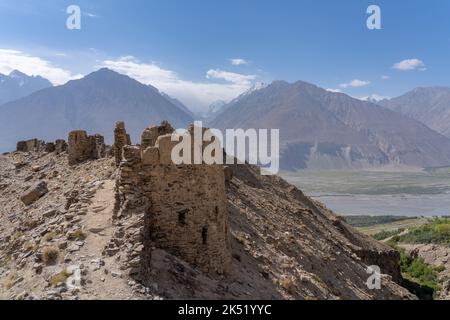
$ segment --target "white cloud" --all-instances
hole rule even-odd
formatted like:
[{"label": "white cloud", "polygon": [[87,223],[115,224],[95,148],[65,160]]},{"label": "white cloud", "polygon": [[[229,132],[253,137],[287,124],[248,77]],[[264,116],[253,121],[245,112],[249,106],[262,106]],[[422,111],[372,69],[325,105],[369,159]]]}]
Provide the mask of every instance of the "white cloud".
[{"label": "white cloud", "polygon": [[240,85],[248,86],[252,84],[250,83],[257,78],[253,75],[244,75],[236,73],[224,71],[219,69],[215,69],[215,70],[212,69],[207,72],[206,78],[211,79],[220,79],[233,83]]},{"label": "white cloud", "polygon": [[140,63],[135,57],[131,56],[126,56],[118,58],[117,60],[107,60],[103,62],[103,66],[127,75],[143,83],[155,85],[155,83],[168,82],[178,81],[178,75],[174,72],[169,70],[165,70],[161,68],[155,64],[148,64]]},{"label": "white cloud", "polygon": [[99,16],[93,13],[87,12],[86,12],[82,12],[82,14],[91,18],[96,18]]},{"label": "white cloud", "polygon": [[384,75],[382,75],[381,78],[382,80],[386,80],[390,79],[390,76]]},{"label": "white cloud", "polygon": [[0,49],[0,73],[8,74],[15,69],[29,75],[39,75],[51,81],[55,85],[60,85],[65,83],[70,80],[81,78],[83,75],[74,75],[69,71],[52,65],[52,63],[39,57],[33,56],[18,50]]},{"label": "white cloud", "polygon": [[330,88],[326,89],[327,91],[335,93],[340,93],[343,91],[341,89],[337,89]]},{"label": "white cloud", "polygon": [[424,71],[426,70],[426,66],[425,66],[424,62],[418,59],[408,59],[404,60],[394,64],[392,68],[403,71],[417,70]]},{"label": "white cloud", "polygon": [[231,64],[235,66],[244,65],[248,64],[248,62],[244,59],[237,58],[233,59],[230,59]]},{"label": "white cloud", "polygon": [[355,79],[347,83],[340,84],[340,87],[343,88],[353,87],[354,88],[363,87],[368,85],[372,82],[368,81],[366,81]]},{"label": "white cloud", "polygon": [[120,73],[125,74],[145,84],[149,84],[170,95],[175,97],[188,106],[194,111],[199,112],[206,111],[210,104],[218,100],[230,101],[251,87],[257,76],[249,75],[245,75],[219,70],[209,70],[206,75],[206,79],[219,79],[225,81],[221,83],[215,83],[204,81],[197,82],[181,79],[176,72],[169,70],[163,68],[154,63],[144,63],[132,56],[126,56],[113,60],[107,60],[103,62],[102,67],[107,67]]}]

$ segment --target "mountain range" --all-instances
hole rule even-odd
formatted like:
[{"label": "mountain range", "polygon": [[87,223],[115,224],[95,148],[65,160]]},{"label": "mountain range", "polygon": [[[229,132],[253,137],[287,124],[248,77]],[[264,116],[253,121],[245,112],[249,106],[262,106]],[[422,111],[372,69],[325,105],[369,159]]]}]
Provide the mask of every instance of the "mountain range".
[{"label": "mountain range", "polygon": [[156,88],[145,85],[129,77],[107,69],[101,69],[78,80],[70,81],[65,85],[43,89],[28,96],[0,106],[0,151],[13,150],[17,141],[36,137],[42,139],[51,141],[58,138],[67,137],[69,131],[77,129],[86,130],[91,133],[103,134],[108,142],[112,142],[112,134],[115,122],[119,120],[125,121],[128,130],[134,140],[139,139],[141,131],[150,124],[156,124],[165,119],[178,128],[183,128],[193,121],[192,116],[161,94]]},{"label": "mountain range", "polygon": [[38,76],[29,76],[19,71],[15,70],[8,75],[0,74],[0,104],[3,104],[7,102],[13,101],[26,96],[42,89],[52,87],[52,83],[48,80],[42,77]]},{"label": "mountain range", "polygon": [[382,100],[377,103],[381,105],[411,117],[422,122],[431,128],[450,138],[450,88],[446,87],[420,87],[422,88],[417,88],[401,96],[388,100]]},{"label": "mountain range", "polygon": [[[416,167],[437,167],[450,165],[450,141],[449,137],[450,127],[450,88],[437,87],[431,88],[419,88],[397,98],[375,102],[356,99],[342,93],[331,92],[302,81],[294,82],[276,81],[269,85],[258,85],[228,103],[221,101],[212,105],[208,118],[203,117],[208,126],[221,129],[232,128],[269,128],[280,129],[281,147],[281,168],[287,170],[312,169],[363,169],[387,166],[398,168],[409,166]],[[133,140],[139,139],[139,134],[145,126],[167,120],[177,128],[185,127],[199,117],[195,115],[181,102],[152,86],[143,84],[129,77],[107,69],[101,69],[78,80],[73,80],[62,86],[52,87],[50,82],[40,77],[29,77],[17,71],[13,72],[8,76],[1,76],[3,88],[12,83],[29,91],[37,91],[25,97],[0,105],[0,152],[13,150],[17,141],[36,137],[45,140],[52,140],[66,136],[69,131],[79,129],[104,135],[108,143],[112,141],[112,129],[116,121],[124,120]],[[13,95],[13,90],[6,90],[1,99]]]},{"label": "mountain range", "polygon": [[283,170],[313,169],[361,169],[384,166],[401,167],[405,166],[424,167],[445,166],[450,165],[450,139],[434,131],[418,121],[406,116],[370,102],[358,100],[342,93],[334,93],[305,82],[299,81],[291,84],[284,81],[275,81],[271,85],[242,96],[223,108],[223,110],[208,126],[221,129],[230,128],[257,128],[280,129],[281,155],[280,163]]}]

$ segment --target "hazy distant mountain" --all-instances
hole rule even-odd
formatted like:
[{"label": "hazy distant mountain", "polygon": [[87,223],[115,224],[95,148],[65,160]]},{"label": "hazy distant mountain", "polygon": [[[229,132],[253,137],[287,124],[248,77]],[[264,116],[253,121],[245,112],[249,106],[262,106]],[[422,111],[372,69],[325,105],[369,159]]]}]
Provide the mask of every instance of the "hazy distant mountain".
[{"label": "hazy distant mountain", "polygon": [[234,99],[228,104],[220,109],[223,109],[220,111],[224,111],[228,106],[238,102],[240,100],[254,93],[267,87],[269,85],[263,82],[257,82],[251,87],[247,90]]},{"label": "hazy distant mountain", "polygon": [[15,70],[8,75],[0,74],[0,104],[12,101],[26,96],[30,94],[45,88],[51,87],[53,85],[48,80],[43,78],[39,76],[29,76],[19,71]]},{"label": "hazy distant mountain", "polygon": [[217,100],[212,103],[208,107],[207,111],[203,112],[199,112],[198,115],[199,118],[203,119],[203,121],[208,122],[215,118],[219,113],[223,111],[223,107],[227,105],[227,102],[223,100]]},{"label": "hazy distant mountain", "polygon": [[102,69],[79,80],[70,81],[65,85],[42,90],[24,98],[0,106],[0,150],[13,149],[17,140],[35,137],[46,140],[52,140],[58,138],[66,138],[69,131],[76,129],[83,129],[93,133],[99,133],[104,135],[111,143],[115,121],[124,120],[128,130],[136,142],[144,128],[151,124],[156,124],[163,120],[168,120],[175,128],[183,128],[193,121],[191,116],[168,100],[157,91],[126,76],[119,74],[108,69]]},{"label": "hazy distant mountain", "polygon": [[377,103],[381,105],[411,117],[424,123],[431,128],[450,138],[450,88],[446,87],[428,87],[426,88],[417,88],[399,97],[388,100],[383,100]]},{"label": "hazy distant mountain", "polygon": [[201,114],[202,118],[207,122],[209,122],[216,118],[220,114],[224,112],[228,107],[236,103],[241,99],[249,95],[254,92],[264,88],[268,85],[262,82],[258,82],[241,94],[228,103],[223,100],[217,100],[210,104],[207,112]]},{"label": "hazy distant mountain", "polygon": [[228,103],[223,100],[217,100],[210,104],[208,110],[210,114],[216,114],[221,111],[223,107]]},{"label": "hazy distant mountain", "polygon": [[[168,100],[173,104],[188,114],[193,118],[195,118],[195,116],[193,112],[185,105],[182,102],[175,98],[170,96],[163,92],[160,92],[162,96],[166,98]],[[157,90],[156,87],[155,89]]]},{"label": "hazy distant mountain", "polygon": [[282,147],[281,165],[283,169],[292,170],[309,168],[314,169],[367,168],[388,165],[403,165],[425,167],[450,165],[450,140],[415,120],[369,102],[358,100],[341,93],[334,93],[301,81],[292,84],[282,81],[277,81],[266,87],[241,97],[225,107],[225,110],[212,121],[208,126],[221,129],[232,128],[279,128]]}]

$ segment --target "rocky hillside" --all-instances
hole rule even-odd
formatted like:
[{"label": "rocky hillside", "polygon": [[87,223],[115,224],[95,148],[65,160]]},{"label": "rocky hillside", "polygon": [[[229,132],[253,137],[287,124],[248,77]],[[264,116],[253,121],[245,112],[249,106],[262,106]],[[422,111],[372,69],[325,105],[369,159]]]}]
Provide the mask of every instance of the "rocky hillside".
[{"label": "rocky hillside", "polygon": [[0,152],[14,150],[16,141],[29,139],[39,135],[39,139],[54,140],[65,136],[68,130],[83,128],[104,135],[107,141],[111,143],[113,126],[117,119],[123,119],[127,122],[132,139],[137,140],[140,136],[141,131],[147,124],[149,120],[160,121],[167,119],[178,128],[184,127],[193,120],[191,116],[167,99],[154,88],[140,83],[130,78],[107,69],[101,69],[79,80],[70,81],[65,85],[42,90],[24,98],[0,106]]},{"label": "rocky hillside", "polygon": [[378,104],[396,111],[422,122],[431,128],[450,138],[450,87],[423,87],[421,88],[417,88],[401,96],[392,99],[379,101]]},{"label": "rocky hillside", "polygon": [[[132,238],[124,239],[124,232],[135,227],[125,221],[113,223],[114,202],[117,171],[112,157],[89,161],[69,167],[66,152],[58,154],[41,152],[14,152],[0,157],[0,299],[167,299],[186,298],[201,299],[411,299],[415,297],[394,282],[399,280],[398,256],[396,252],[353,229],[325,207],[303,195],[301,191],[276,176],[264,177],[259,175],[257,168],[244,165],[232,166],[232,178],[227,185],[229,232],[231,240],[232,263],[230,273],[222,276],[203,273],[179,258],[176,254],[153,247],[149,264],[149,281],[145,287],[122,268],[120,262],[136,251]],[[369,290],[366,283],[368,277],[366,267],[374,264],[379,265],[383,273],[381,290]],[[128,247],[125,251],[113,252],[118,244]]]},{"label": "rocky hillside", "polygon": [[280,137],[282,146],[281,163],[282,169],[290,170],[309,169],[355,169],[388,166],[400,167],[405,166],[424,167],[445,166],[450,164],[450,140],[413,119],[369,102],[358,100],[344,94],[329,92],[314,85],[300,81],[291,84],[283,81],[277,81],[266,87],[252,92],[241,97],[225,107],[223,111],[208,126],[221,129],[232,128],[269,128],[280,129]]}]

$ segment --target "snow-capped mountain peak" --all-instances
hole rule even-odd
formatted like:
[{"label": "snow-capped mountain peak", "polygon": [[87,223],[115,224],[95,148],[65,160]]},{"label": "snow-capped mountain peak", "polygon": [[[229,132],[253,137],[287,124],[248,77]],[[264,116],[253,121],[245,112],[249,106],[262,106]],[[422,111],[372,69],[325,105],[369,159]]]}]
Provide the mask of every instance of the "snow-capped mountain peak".
[{"label": "snow-capped mountain peak", "polygon": [[26,96],[42,89],[47,88],[52,86],[51,82],[44,78],[40,76],[30,76],[18,70],[14,70],[8,74],[10,75],[4,75],[0,74],[0,104],[12,101]]}]

